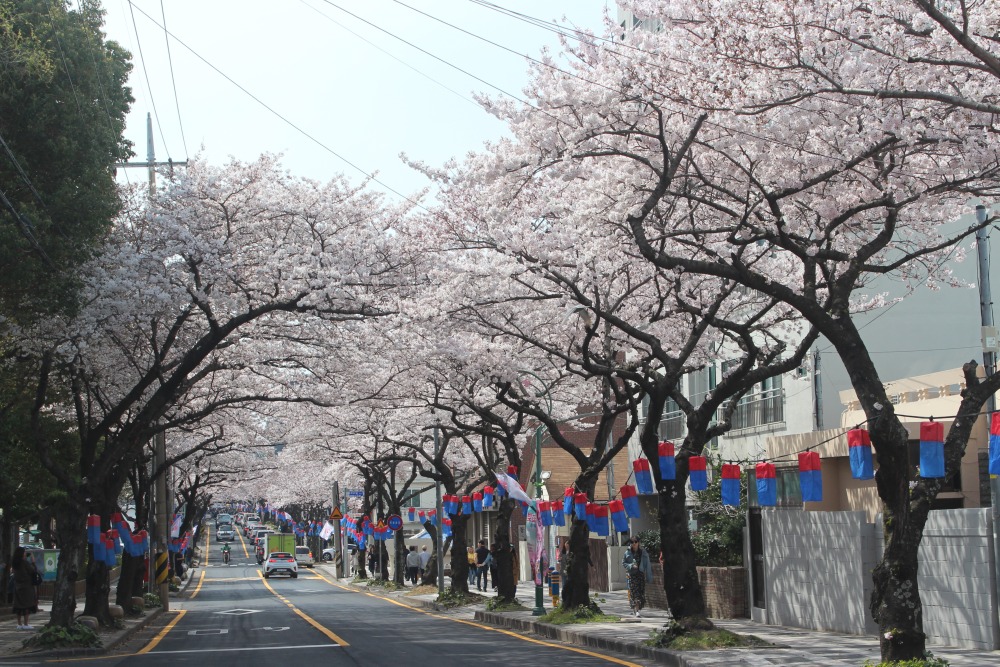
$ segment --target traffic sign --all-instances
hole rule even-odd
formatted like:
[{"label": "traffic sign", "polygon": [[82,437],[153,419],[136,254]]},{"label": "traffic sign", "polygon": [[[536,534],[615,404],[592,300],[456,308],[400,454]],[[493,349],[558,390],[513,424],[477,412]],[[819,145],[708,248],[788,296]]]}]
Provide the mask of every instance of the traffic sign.
[{"label": "traffic sign", "polygon": [[355,497],[359,498],[364,496],[364,494],[363,490],[349,490],[348,493],[348,497]]},{"label": "traffic sign", "polygon": [[384,520],[379,520],[377,526],[378,529],[385,529],[386,527]]},{"label": "traffic sign", "polygon": [[331,513],[329,517],[329,521],[338,521],[342,519],[343,515],[339,507],[335,507]]},{"label": "traffic sign", "polygon": [[403,526],[403,522],[402,518],[398,515],[392,515],[388,518],[387,523],[388,527],[394,531],[400,530]]}]

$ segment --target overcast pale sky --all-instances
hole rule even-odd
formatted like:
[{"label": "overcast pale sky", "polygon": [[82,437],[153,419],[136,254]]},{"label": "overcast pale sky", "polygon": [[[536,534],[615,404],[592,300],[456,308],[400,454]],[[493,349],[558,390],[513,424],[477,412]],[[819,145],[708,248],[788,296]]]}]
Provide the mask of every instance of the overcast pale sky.
[{"label": "overcast pale sky", "polygon": [[[180,161],[198,155],[218,164],[232,156],[249,161],[264,152],[283,153],[283,163],[293,174],[323,180],[342,172],[356,183],[375,171],[384,187],[408,195],[425,184],[422,176],[400,162],[399,153],[436,166],[502,134],[503,126],[472,102],[472,92],[521,94],[528,68],[521,54],[537,56],[543,47],[558,48],[556,33],[505,13],[480,0],[104,0],[107,34],[134,54],[131,81],[135,101],[125,134],[135,145],[136,160],[146,160],[146,113],[152,113],[156,159]],[[615,14],[614,0],[496,0],[495,5],[533,18],[602,32],[605,8]],[[143,173],[128,169],[130,182],[143,181]],[[500,45],[496,46],[462,32],[463,30]]]}]

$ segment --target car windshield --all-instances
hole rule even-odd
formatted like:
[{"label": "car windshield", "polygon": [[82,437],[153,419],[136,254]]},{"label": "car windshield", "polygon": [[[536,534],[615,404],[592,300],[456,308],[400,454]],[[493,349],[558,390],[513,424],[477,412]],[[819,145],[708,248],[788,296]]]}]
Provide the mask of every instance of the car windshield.
[{"label": "car windshield", "polygon": [[270,560],[287,559],[291,559],[291,555],[289,553],[281,552],[275,552],[270,555]]},{"label": "car windshield", "polygon": [[304,546],[297,546],[296,549],[296,553],[306,555],[310,553],[310,551],[308,547]]}]

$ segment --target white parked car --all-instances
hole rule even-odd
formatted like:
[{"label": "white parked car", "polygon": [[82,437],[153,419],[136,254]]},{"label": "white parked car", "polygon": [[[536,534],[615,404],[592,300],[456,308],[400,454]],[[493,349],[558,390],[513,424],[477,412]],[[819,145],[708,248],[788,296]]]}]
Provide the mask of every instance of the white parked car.
[{"label": "white parked car", "polygon": [[315,564],[315,560],[311,551],[308,546],[296,546],[295,553],[295,559],[298,565],[312,568]]},{"label": "white parked car", "polygon": [[293,578],[297,578],[298,568],[296,560],[292,554],[285,552],[272,552],[265,560],[263,564],[264,569],[263,578],[268,578],[273,574],[285,574]]}]

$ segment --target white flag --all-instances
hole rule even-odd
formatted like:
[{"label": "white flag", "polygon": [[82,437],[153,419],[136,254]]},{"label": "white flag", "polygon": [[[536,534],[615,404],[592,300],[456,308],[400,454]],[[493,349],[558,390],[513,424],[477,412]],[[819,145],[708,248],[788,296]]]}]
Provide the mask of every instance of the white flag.
[{"label": "white flag", "polygon": [[503,487],[507,494],[513,499],[522,501],[533,506],[533,501],[528,496],[515,478],[506,473],[500,472],[496,476],[499,485]]},{"label": "white flag", "polygon": [[319,535],[321,539],[325,540],[329,540],[335,531],[335,527],[328,521],[326,521]]}]

